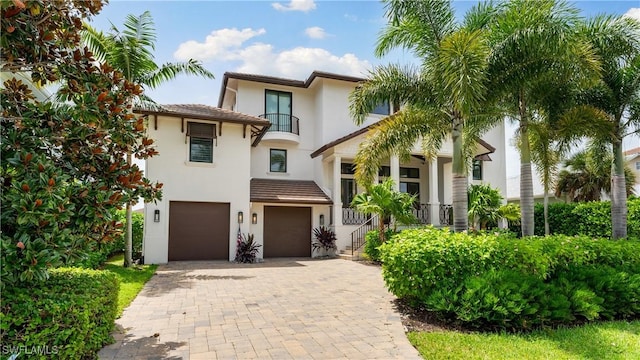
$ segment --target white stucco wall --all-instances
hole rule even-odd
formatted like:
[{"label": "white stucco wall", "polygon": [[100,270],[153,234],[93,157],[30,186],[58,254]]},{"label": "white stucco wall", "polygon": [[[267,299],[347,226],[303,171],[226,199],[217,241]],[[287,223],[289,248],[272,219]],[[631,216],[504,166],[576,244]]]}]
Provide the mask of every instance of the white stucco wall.
[{"label": "white stucco wall", "polygon": [[[230,203],[230,210],[229,259],[232,260],[235,254],[235,246],[237,231],[237,211],[243,211],[245,220],[242,226],[242,232],[249,232],[249,212],[250,156],[250,136],[242,137],[242,125],[223,123],[222,136],[218,136],[213,152],[213,164],[188,163],[188,145],[185,141],[186,137],[186,123],[185,133],[181,133],[181,122],[180,118],[158,117],[158,130],[154,130],[154,119],[149,120],[148,136],[154,140],[160,155],[146,160],[145,176],[151,180],[163,183],[163,199],[155,204],[151,203],[145,204],[144,251],[145,263],[166,263],[168,259],[169,201],[189,201]],[[156,209],[160,210],[160,222],[153,222],[153,214]]]}]

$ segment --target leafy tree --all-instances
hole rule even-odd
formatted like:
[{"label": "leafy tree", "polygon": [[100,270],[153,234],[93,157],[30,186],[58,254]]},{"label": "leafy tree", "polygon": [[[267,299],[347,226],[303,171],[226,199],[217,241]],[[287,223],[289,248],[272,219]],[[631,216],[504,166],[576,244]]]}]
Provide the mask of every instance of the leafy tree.
[{"label": "leafy tree", "polygon": [[386,5],[387,26],[378,40],[376,55],[381,56],[396,47],[403,47],[410,50],[423,61],[420,69],[395,65],[380,66],[371,72],[368,79],[350,95],[350,109],[356,123],[362,123],[370,111],[383,101],[390,101],[397,106],[403,104],[401,110],[383,120],[370,134],[366,141],[362,143],[355,159],[356,167],[356,180],[366,186],[372,182],[381,160],[393,154],[399,154],[404,160],[408,157],[416,141],[422,140],[422,149],[427,158],[434,158],[442,145],[450,136],[453,141],[453,188],[454,230],[459,231],[467,230],[467,197],[468,169],[473,150],[480,135],[501,120],[490,104],[484,101],[487,90],[487,68],[490,51],[484,32],[479,30],[483,19],[474,17],[473,11],[463,26],[456,24],[450,2],[437,0],[419,1],[407,1],[387,0]]},{"label": "leafy tree", "polygon": [[511,205],[503,205],[504,199],[499,190],[493,188],[487,184],[470,185],[468,192],[469,205],[468,206],[468,213],[469,221],[475,230],[481,230],[497,226],[499,219],[505,219],[511,222],[516,222],[520,220],[519,207]]},{"label": "leafy tree", "polygon": [[145,137],[145,120],[130,113],[132,99],[142,94],[142,88],[107,64],[97,65],[89,50],[81,46],[80,35],[83,20],[98,13],[104,4],[100,1],[31,1],[27,3],[1,1],[1,23],[0,44],[3,49],[0,60],[3,72],[30,74],[32,83],[42,85],[56,80],[60,85],[58,92],[63,103],[35,100],[26,83],[16,78],[4,82],[0,95],[1,120],[1,270],[2,286],[17,285],[21,282],[47,279],[49,268],[72,263],[82,258],[100,242],[111,241],[121,232],[121,224],[114,220],[114,210],[141,196],[147,201],[159,200],[161,184],[152,184],[137,166],[126,164],[125,156],[128,152],[141,159],[158,154],[151,146],[153,141]]},{"label": "leafy tree", "polygon": [[398,222],[402,224],[414,224],[416,220],[412,212],[415,197],[409,194],[396,191],[393,190],[393,181],[387,178],[383,183],[370,186],[366,192],[357,194],[352,201],[351,205],[358,211],[367,214],[375,214],[379,216],[379,231],[380,241],[384,243],[384,229],[385,221],[392,217]]},{"label": "leafy tree", "polygon": [[[156,36],[153,20],[150,11],[146,11],[139,16],[128,15],[125,21],[123,30],[118,29],[113,23],[109,33],[105,34],[85,24],[85,29],[82,33],[82,38],[97,59],[110,65],[121,72],[127,80],[137,83],[150,88],[154,88],[183,74],[202,76],[213,79],[214,75],[203,67],[200,63],[192,59],[179,63],[168,63],[158,66],[154,61],[154,55]],[[127,221],[125,255],[124,266],[130,266],[132,262],[131,217],[132,205],[130,202],[127,206]],[[133,99],[138,106],[149,107],[157,106],[154,101],[143,94]],[[127,163],[131,165],[131,156],[127,154]]]},{"label": "leafy tree", "polygon": [[594,80],[599,69],[599,62],[587,40],[576,31],[576,27],[581,21],[576,8],[558,0],[540,0],[535,2],[535,7],[529,0],[512,0],[500,4],[490,12],[485,12],[486,27],[493,52],[489,67],[492,95],[505,106],[510,118],[518,124],[517,131],[520,137],[519,146],[521,162],[521,177],[520,196],[522,216],[522,236],[534,235],[533,189],[531,169],[532,155],[529,132],[537,112],[543,109],[544,94],[570,81],[574,81],[585,85]]},{"label": "leafy tree", "polygon": [[[591,143],[586,150],[581,151],[575,154],[564,162],[565,169],[559,172],[556,189],[556,196],[567,195],[572,202],[577,202],[600,201],[602,192],[611,195],[612,191],[612,174],[611,169],[613,161],[613,156],[609,147],[601,143]],[[625,167],[626,187],[626,197],[633,195],[633,185],[635,182],[635,174],[627,167]]]},{"label": "leafy tree", "polygon": [[613,155],[611,205],[612,235],[614,239],[627,237],[627,194],[625,190],[628,186],[625,182],[625,177],[624,157],[622,151],[622,146],[624,138],[631,135],[640,133],[640,22],[631,18],[616,16],[598,16],[589,20],[581,30],[589,40],[602,65],[601,80],[593,87],[584,92],[584,101],[602,110],[606,115],[613,129],[594,140],[602,143],[610,144]]}]

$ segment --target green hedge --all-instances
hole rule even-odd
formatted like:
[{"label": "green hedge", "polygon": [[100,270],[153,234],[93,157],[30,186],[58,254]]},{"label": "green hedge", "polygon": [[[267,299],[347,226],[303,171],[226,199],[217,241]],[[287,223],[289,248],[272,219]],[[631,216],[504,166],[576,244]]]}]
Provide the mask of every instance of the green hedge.
[{"label": "green hedge", "polygon": [[[368,259],[373,261],[380,262],[380,253],[378,247],[382,244],[379,238],[379,230],[373,230],[368,232],[365,236],[364,253]],[[392,229],[387,229],[385,232],[385,238],[386,240],[390,239],[393,234],[394,233]]]},{"label": "green hedge", "polygon": [[568,323],[578,320],[588,320],[640,316],[640,240],[623,241],[595,240],[585,236],[573,237],[558,235],[545,238],[511,239],[501,235],[480,234],[476,236],[431,228],[404,231],[379,247],[383,264],[383,276],[389,290],[398,297],[414,301],[429,309],[478,326],[497,326],[503,328],[524,329],[539,325]]},{"label": "green hedge", "polygon": [[118,281],[114,274],[104,271],[73,268],[60,268],[50,270],[50,277],[47,281],[23,287],[8,288],[3,292],[1,301],[0,328],[3,358],[17,352],[23,353],[17,358],[51,359],[70,359],[95,358],[97,351],[112,340],[110,334],[113,328],[117,311]]},{"label": "green hedge", "polygon": [[[549,224],[551,234],[578,235],[586,235],[594,237],[611,237],[611,210],[609,201],[603,201],[601,202],[575,203],[555,203],[549,204]],[[628,210],[627,225],[629,237],[640,238],[640,198],[634,198],[627,201]],[[534,219],[535,223],[534,234],[540,236],[544,236],[544,209],[542,204],[536,204],[534,210]],[[510,225],[510,230],[518,234],[521,230],[520,225]]]}]

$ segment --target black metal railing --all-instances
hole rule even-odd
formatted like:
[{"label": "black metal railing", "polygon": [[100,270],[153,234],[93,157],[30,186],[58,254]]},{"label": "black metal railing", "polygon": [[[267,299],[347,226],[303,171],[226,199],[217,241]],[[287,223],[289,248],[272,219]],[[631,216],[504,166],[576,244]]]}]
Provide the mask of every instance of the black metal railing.
[{"label": "black metal railing", "polygon": [[277,132],[286,132],[295,134],[299,136],[299,119],[296,117],[289,114],[277,113],[268,113],[259,115],[260,118],[265,118],[272,124],[268,130],[270,132],[276,131]]},{"label": "black metal railing", "polygon": [[453,206],[450,204],[440,204],[440,208],[439,215],[440,225],[444,226],[448,226],[453,225]]},{"label": "black metal railing", "polygon": [[417,220],[417,224],[421,224],[424,225],[429,224],[431,223],[430,218],[429,210],[430,206],[429,204],[418,204],[412,211],[412,212],[414,216]]},{"label": "black metal railing", "polygon": [[358,225],[363,224],[369,220],[370,216],[359,212],[352,208],[342,208],[342,221],[343,225]]},{"label": "black metal railing", "polygon": [[351,255],[353,256],[355,251],[361,248],[365,244],[366,240],[366,234],[370,231],[378,228],[379,224],[379,216],[376,215],[370,218],[364,223],[351,233]]}]

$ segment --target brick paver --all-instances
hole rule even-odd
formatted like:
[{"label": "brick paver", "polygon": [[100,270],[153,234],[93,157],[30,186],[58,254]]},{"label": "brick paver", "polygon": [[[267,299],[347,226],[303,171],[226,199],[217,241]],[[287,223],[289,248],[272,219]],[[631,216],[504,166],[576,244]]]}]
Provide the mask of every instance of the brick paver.
[{"label": "brick paver", "polygon": [[419,355],[406,339],[399,315],[392,305],[393,298],[384,287],[379,268],[344,260],[274,259],[261,264],[233,264],[225,262],[175,262],[159,267],[156,274],[116,322],[119,329],[114,335],[117,342],[102,349],[99,354],[100,359],[372,359],[420,359]]}]

